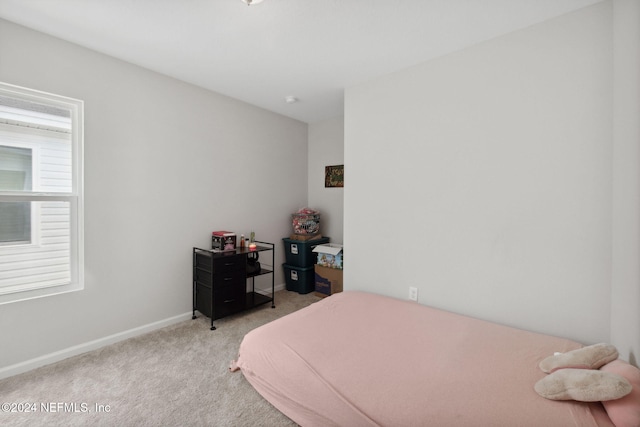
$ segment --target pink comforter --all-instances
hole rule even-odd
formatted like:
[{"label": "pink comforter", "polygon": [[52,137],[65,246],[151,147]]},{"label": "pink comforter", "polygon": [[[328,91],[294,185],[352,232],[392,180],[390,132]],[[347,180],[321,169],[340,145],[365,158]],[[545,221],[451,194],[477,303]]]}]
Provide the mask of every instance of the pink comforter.
[{"label": "pink comforter", "polygon": [[257,391],[283,413],[301,426],[439,426],[527,426],[564,427],[613,426],[601,404],[546,400],[534,392],[533,385],[545,375],[537,366],[541,359],[557,351],[564,352],[581,347],[577,342],[520,330],[443,311],[414,303],[362,292],[340,293],[251,331],[243,340],[236,365]]}]

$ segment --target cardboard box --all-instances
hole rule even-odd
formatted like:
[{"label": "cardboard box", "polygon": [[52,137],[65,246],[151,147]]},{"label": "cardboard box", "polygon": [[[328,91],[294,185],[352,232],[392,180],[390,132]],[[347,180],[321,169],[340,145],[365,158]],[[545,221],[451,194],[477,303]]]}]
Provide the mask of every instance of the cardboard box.
[{"label": "cardboard box", "polygon": [[343,291],[343,270],[316,265],[314,266],[315,274],[315,293],[317,296],[324,297]]},{"label": "cardboard box", "polygon": [[297,234],[291,234],[290,236],[290,240],[306,241],[311,240],[316,240],[322,238],[321,234],[319,233],[317,234],[311,234],[307,235]]},{"label": "cardboard box", "polygon": [[316,246],[313,250],[313,252],[317,253],[317,259],[316,264],[320,265],[320,266],[338,269],[343,269],[343,249],[342,245],[336,244],[323,244]]},{"label": "cardboard box", "polygon": [[224,231],[213,231],[212,234],[212,250],[216,252],[231,251],[235,251],[236,247],[236,234],[232,232]]}]

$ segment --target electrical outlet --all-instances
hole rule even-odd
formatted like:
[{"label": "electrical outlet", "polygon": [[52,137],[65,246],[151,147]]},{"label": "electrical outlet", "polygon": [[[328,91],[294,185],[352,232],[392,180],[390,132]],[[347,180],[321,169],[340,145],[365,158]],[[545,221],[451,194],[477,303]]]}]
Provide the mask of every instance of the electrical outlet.
[{"label": "electrical outlet", "polygon": [[413,301],[417,301],[418,299],[418,289],[415,287],[410,287],[409,290],[409,299]]}]

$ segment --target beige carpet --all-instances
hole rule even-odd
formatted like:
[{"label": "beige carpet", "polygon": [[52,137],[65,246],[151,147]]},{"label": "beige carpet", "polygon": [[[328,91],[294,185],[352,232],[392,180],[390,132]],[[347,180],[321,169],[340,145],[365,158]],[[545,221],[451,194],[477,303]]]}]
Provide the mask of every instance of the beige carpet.
[{"label": "beige carpet", "polygon": [[276,426],[295,426],[295,424],[263,399],[244,378],[241,372],[232,373],[228,370],[229,362],[236,357],[239,345],[244,335],[254,328],[319,300],[313,293],[304,295],[280,290],[275,296],[276,308],[265,305],[247,312],[217,320],[215,332],[209,330],[210,320],[201,315],[195,320],[188,320],[165,328],[0,381],[0,402],[21,404],[19,409],[34,411],[27,413],[5,412],[6,404],[0,412],[0,426]]}]

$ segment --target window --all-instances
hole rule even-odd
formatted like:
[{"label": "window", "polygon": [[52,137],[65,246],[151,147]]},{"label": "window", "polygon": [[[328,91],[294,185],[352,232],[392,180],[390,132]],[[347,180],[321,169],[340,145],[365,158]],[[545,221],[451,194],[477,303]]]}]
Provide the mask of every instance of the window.
[{"label": "window", "polygon": [[83,206],[82,189],[83,101],[0,83],[0,304],[83,289]]},{"label": "window", "polygon": [[[0,189],[19,191],[30,191],[32,179],[32,155],[30,149],[0,145]],[[0,245],[31,243],[31,206],[29,202],[0,202]]]}]

